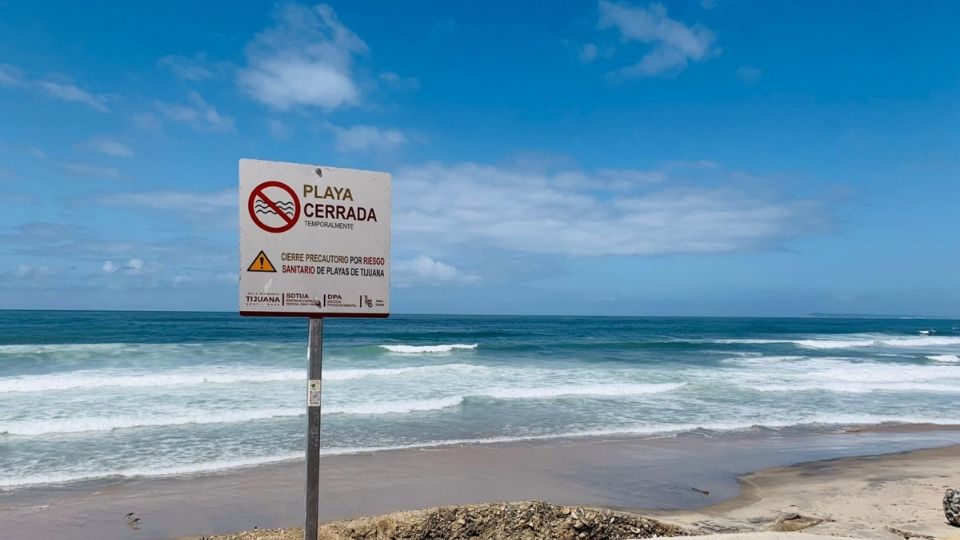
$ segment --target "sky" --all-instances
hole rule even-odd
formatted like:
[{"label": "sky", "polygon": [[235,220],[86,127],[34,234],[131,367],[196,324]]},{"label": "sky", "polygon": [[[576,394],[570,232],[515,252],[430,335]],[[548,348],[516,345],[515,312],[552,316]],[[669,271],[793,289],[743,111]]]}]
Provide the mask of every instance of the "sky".
[{"label": "sky", "polygon": [[386,171],[393,175],[392,312],[400,313],[769,316],[844,313],[960,316],[960,3],[708,0],[668,2],[334,2],[327,4],[256,2],[104,2],[0,1],[0,309],[237,310],[237,162],[250,158]]}]

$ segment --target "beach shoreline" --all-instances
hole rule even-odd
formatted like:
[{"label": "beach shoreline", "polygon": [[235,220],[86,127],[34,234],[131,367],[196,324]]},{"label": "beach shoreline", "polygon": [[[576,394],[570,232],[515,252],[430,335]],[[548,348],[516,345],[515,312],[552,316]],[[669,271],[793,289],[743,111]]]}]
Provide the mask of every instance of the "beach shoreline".
[{"label": "beach shoreline", "polygon": [[[592,506],[640,512],[667,520],[695,519],[691,509],[736,503],[743,495],[738,479],[762,469],[840,458],[901,452],[923,448],[949,448],[960,457],[960,430],[955,427],[921,426],[887,426],[833,434],[773,436],[760,432],[717,438],[689,435],[669,438],[605,437],[399,450],[365,454],[325,456],[321,459],[321,521],[329,521],[444,505],[541,499],[559,504]],[[137,519],[137,538],[158,540],[256,528],[287,527],[301,523],[303,511],[303,463],[291,462],[188,477],[140,478],[109,482],[37,487],[0,493],[0,516],[11,539],[64,536],[80,540],[129,538],[133,530],[124,517],[131,512]]]}]

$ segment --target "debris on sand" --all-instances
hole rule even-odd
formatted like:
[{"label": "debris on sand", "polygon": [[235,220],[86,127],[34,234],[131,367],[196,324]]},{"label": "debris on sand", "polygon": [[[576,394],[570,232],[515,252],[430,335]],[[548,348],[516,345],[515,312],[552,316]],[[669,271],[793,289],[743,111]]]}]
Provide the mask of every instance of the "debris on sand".
[{"label": "debris on sand", "polygon": [[[630,513],[594,508],[561,506],[539,501],[496,503],[476,505],[450,506],[329,523],[320,527],[319,540],[620,540],[689,535],[685,529]],[[200,540],[302,540],[302,529],[283,529],[279,530],[258,530],[213,537],[204,537]]]}]

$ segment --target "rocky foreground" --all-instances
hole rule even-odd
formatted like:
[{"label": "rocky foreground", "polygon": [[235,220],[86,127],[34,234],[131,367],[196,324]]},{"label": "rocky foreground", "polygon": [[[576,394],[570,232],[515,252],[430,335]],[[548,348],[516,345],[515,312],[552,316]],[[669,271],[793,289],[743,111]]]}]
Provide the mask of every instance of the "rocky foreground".
[{"label": "rocky foreground", "polygon": [[[577,540],[620,540],[689,535],[685,529],[630,513],[590,508],[561,506],[539,501],[441,507],[331,523],[321,526],[318,540]],[[289,529],[255,530],[219,536],[205,536],[198,540],[303,540],[302,528]]]}]

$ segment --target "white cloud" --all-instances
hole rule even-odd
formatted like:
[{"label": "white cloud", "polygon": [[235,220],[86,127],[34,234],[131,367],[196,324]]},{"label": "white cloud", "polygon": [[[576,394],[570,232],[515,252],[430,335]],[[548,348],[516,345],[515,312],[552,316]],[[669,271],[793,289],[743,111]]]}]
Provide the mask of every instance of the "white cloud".
[{"label": "white cloud", "polygon": [[0,205],[31,205],[35,204],[39,201],[39,197],[30,193],[20,192],[0,191]]},{"label": "white cloud", "polygon": [[394,72],[384,72],[379,75],[379,78],[389,87],[396,90],[404,90],[402,91],[416,90],[420,88],[420,83],[418,79],[414,77],[402,77]]},{"label": "white cloud", "polygon": [[188,104],[172,103],[157,103],[156,108],[164,116],[170,120],[187,124],[196,130],[203,131],[224,132],[233,130],[234,122],[231,117],[222,114],[204,100],[199,93],[191,91],[188,95]]},{"label": "white cloud", "polygon": [[279,141],[286,140],[289,136],[289,131],[286,125],[281,121],[274,119],[268,119],[266,122],[268,134],[275,140]]},{"label": "white cloud", "polygon": [[75,175],[112,179],[122,179],[126,177],[119,170],[109,167],[103,167],[77,162],[70,162],[62,165],[65,170]]},{"label": "white cloud", "polygon": [[131,122],[136,126],[141,129],[149,131],[159,131],[162,127],[162,121],[158,115],[149,111],[133,114],[131,117]]},{"label": "white cloud", "polygon": [[[703,185],[666,180],[648,181],[649,173],[624,171],[545,173],[466,163],[452,166],[433,164],[400,170],[395,176],[394,224],[399,243],[410,249],[429,249],[458,245],[478,249],[495,248],[520,253],[581,256],[666,254],[671,253],[717,253],[778,248],[792,238],[826,232],[832,219],[818,202],[772,195],[739,187],[736,182],[715,171],[713,180]],[[628,181],[634,175],[642,180],[631,187],[618,181],[619,175]]]},{"label": "white cloud", "polygon": [[205,59],[202,55],[198,55],[194,58],[185,57],[173,55],[168,55],[161,58],[158,62],[159,66],[169,69],[175,77],[183,80],[194,81],[200,81],[211,78],[214,74],[205,66]]},{"label": "white cloud", "polygon": [[57,272],[56,271],[47,266],[40,266],[25,264],[20,264],[12,273],[14,277],[26,280],[31,280],[42,279],[52,275]]},{"label": "white cloud", "polygon": [[119,272],[129,275],[141,275],[154,273],[160,270],[159,265],[149,265],[139,258],[130,258],[127,262],[120,265],[115,263],[111,260],[105,261],[101,267],[102,271],[107,274],[115,274]]},{"label": "white cloud", "polygon": [[219,191],[203,193],[166,190],[154,191],[113,193],[100,196],[97,201],[102,204],[117,206],[132,206],[163,210],[188,211],[192,213],[208,213],[219,212],[230,209],[235,211],[238,203],[237,191],[228,189]]},{"label": "white cloud", "polygon": [[595,60],[599,54],[599,50],[596,44],[588,43],[580,47],[578,56],[581,62],[585,63],[589,63]]},{"label": "white cloud", "polygon": [[47,80],[43,80],[35,83],[38,88],[49,97],[65,101],[85,104],[98,111],[103,112],[109,111],[105,96],[97,96],[70,83]]},{"label": "white cloud", "polygon": [[738,78],[745,84],[750,85],[756,83],[763,74],[763,70],[758,68],[746,65],[743,65],[738,68],[736,73]]},{"label": "white cloud", "polygon": [[15,267],[8,270],[0,269],[0,287],[16,290],[42,288],[49,288],[51,284],[63,280],[58,276],[63,270],[45,265],[20,264]]},{"label": "white cloud", "polygon": [[69,102],[81,103],[101,112],[108,112],[109,108],[107,105],[108,97],[103,95],[96,95],[75,85],[63,76],[54,75],[44,80],[32,80],[24,75],[22,70],[12,65],[0,63],[0,85],[13,86],[36,89],[48,97]]},{"label": "white cloud", "polygon": [[21,70],[11,65],[0,63],[0,85],[15,86],[25,84]]},{"label": "white cloud", "polygon": [[219,273],[200,273],[178,274],[173,278],[172,283],[175,286],[204,285],[217,284],[236,284],[239,279],[238,273],[224,272]]},{"label": "white cloud", "polygon": [[280,110],[286,110],[300,106],[317,106],[330,110],[357,103],[360,91],[353,75],[354,56],[368,52],[366,44],[339,21],[333,9],[323,3],[312,7],[290,4],[279,8],[274,25],[259,33],[246,49],[248,65],[238,73],[238,84],[245,93],[271,107]]},{"label": "white cloud", "polygon": [[650,45],[650,48],[636,64],[620,69],[617,73],[623,76],[653,76],[667,72],[681,71],[691,61],[695,62],[703,60],[718,51],[715,45],[715,34],[701,25],[689,26],[668,16],[666,8],[660,4],[651,4],[648,8],[636,7],[628,4],[606,0],[600,0],[599,5],[600,13],[599,28],[617,28],[624,43],[634,41]]},{"label": "white cloud", "polygon": [[104,138],[96,138],[87,142],[84,146],[91,148],[103,154],[116,157],[130,157],[134,155],[133,150],[128,146],[116,140]]},{"label": "white cloud", "polygon": [[456,283],[471,283],[479,281],[480,277],[474,274],[464,272],[453,266],[424,255],[411,259],[394,261],[392,265],[393,278],[399,285],[408,285],[416,283],[432,285]]},{"label": "white cloud", "polygon": [[335,144],[338,151],[343,152],[359,152],[370,151],[387,152],[396,150],[408,143],[408,139],[404,133],[398,130],[365,125],[359,125],[343,128],[328,124],[328,128],[335,133]]},{"label": "white cloud", "polygon": [[0,245],[5,245],[18,254],[33,257],[50,257],[55,252],[60,259],[67,258],[71,260],[107,257],[112,257],[128,252],[137,247],[138,243],[112,240],[94,234],[92,230],[82,224],[72,223],[29,222],[15,227],[15,232],[11,234],[0,234]]}]

